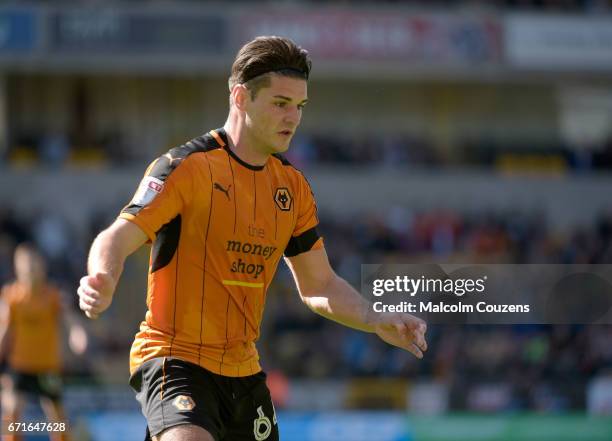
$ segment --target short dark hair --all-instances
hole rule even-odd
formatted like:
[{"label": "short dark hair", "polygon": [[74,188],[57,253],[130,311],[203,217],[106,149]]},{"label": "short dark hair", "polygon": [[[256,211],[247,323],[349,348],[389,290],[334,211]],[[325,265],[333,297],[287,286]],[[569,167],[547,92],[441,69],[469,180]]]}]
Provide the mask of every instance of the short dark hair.
[{"label": "short dark hair", "polygon": [[16,245],[15,250],[16,251],[25,252],[28,254],[32,254],[42,256],[42,253],[40,249],[35,243],[28,241],[24,241]]},{"label": "short dark hair", "polygon": [[269,76],[265,75],[273,72],[281,75],[308,80],[312,64],[307,51],[303,49],[287,38],[275,36],[260,36],[242,46],[238,52],[232,67],[228,83],[230,90],[237,84],[245,84],[250,91],[253,100],[259,89],[269,86]]}]

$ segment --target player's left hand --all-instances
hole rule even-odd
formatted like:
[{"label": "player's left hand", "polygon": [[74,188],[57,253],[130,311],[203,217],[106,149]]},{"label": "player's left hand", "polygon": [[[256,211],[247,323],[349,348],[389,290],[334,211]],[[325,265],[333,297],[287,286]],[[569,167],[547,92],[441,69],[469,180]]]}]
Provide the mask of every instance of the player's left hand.
[{"label": "player's left hand", "polygon": [[379,313],[374,322],[374,332],[385,342],[392,345],[406,350],[410,352],[420,359],[423,357],[423,352],[427,350],[427,344],[425,338],[425,334],[427,327],[425,322],[419,318],[407,313]]}]

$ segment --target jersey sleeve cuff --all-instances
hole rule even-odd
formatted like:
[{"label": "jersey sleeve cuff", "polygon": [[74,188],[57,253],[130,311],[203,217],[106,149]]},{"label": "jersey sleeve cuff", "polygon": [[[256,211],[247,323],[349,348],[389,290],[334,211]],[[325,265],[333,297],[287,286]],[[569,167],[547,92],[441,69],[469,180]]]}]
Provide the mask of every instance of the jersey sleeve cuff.
[{"label": "jersey sleeve cuff", "polygon": [[118,217],[129,221],[137,225],[148,237],[151,242],[154,242],[156,238],[156,234],[140,219],[132,214],[126,213],[121,213]]},{"label": "jersey sleeve cuff", "polygon": [[293,257],[297,255],[314,249],[318,249],[322,247],[322,241],[315,226],[297,236],[292,237],[286,247],[284,254],[287,257]]}]

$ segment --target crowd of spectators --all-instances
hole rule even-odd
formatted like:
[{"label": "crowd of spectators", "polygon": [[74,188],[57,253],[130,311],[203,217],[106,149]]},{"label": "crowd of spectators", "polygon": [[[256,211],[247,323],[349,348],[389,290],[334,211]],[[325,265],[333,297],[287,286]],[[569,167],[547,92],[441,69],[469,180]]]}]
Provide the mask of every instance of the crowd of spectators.
[{"label": "crowd of spectators", "polygon": [[[479,399],[474,384],[501,384],[507,409],[565,410],[584,406],[585,383],[593,376],[603,374],[612,367],[612,326],[571,326],[551,325],[479,326],[433,325],[428,329],[429,351],[421,362],[406,352],[388,346],[372,335],[352,331],[313,314],[301,303],[287,269],[282,264],[271,290],[259,345],[266,370],[280,370],[290,377],[335,378],[366,376],[436,379],[452,383],[452,404],[458,408],[474,407]],[[561,235],[551,232],[543,218],[515,213],[469,215],[452,212],[411,213],[401,207],[384,214],[370,214],[343,219],[321,216],[324,220],[320,228],[327,244],[332,263],[341,275],[355,285],[359,284],[361,262],[409,262],[442,263],[451,261],[513,263],[612,263],[612,215],[603,215],[589,227]],[[59,217],[42,216],[28,223],[5,211],[0,214],[0,283],[11,278],[11,257],[13,245],[24,240],[34,240],[49,258],[52,276],[71,293],[84,269],[86,248],[99,227],[99,215],[92,222],[92,237],[80,239],[71,234],[69,225]],[[130,342],[116,343],[109,334],[108,346],[103,340],[94,346],[99,351],[110,350],[108,357],[126,358]]]},{"label": "crowd of spectators", "polygon": [[[511,141],[503,142],[485,139],[474,139],[458,140],[452,151],[441,149],[428,137],[416,135],[388,134],[383,137],[376,135],[357,135],[301,132],[296,137],[286,155],[291,162],[300,168],[309,168],[320,166],[384,167],[388,168],[405,169],[412,167],[428,168],[478,167],[492,169],[526,169],[540,171],[570,171],[583,172],[612,169],[612,137],[599,145],[579,148],[558,142],[545,145],[527,140],[523,142]],[[68,166],[101,166],[124,167],[146,163],[160,153],[145,149],[130,149],[120,135],[116,133],[95,137],[86,142],[77,142],[75,137],[61,132],[51,132],[42,134],[16,138],[11,148],[4,155],[0,155],[0,168],[5,161],[10,165],[28,164],[58,169]]]},{"label": "crowd of spectators", "polygon": [[[552,412],[584,407],[585,386],[592,376],[609,373],[612,366],[612,326],[524,325],[469,326],[433,325],[428,329],[429,349],[425,359],[418,361],[408,353],[388,346],[372,335],[352,331],[318,317],[307,310],[300,302],[288,274],[283,272],[274,286],[262,345],[266,351],[264,358],[268,367],[278,368],[294,377],[327,377],[366,376],[435,379],[452,385],[451,403],[457,409],[489,410],[536,409]],[[541,218],[508,213],[493,215],[465,215],[449,212],[411,214],[399,208],[383,216],[378,214],[342,220],[325,221],[321,226],[333,264],[343,276],[355,284],[359,284],[360,264],[364,262],[395,262],[568,263],[612,263],[612,215],[601,216],[591,227],[560,235],[552,232]],[[493,404],[482,398],[483,394],[501,397]]]},{"label": "crowd of spectators", "polygon": [[300,134],[287,154],[292,163],[305,167],[328,165],[369,166],[405,169],[411,167],[434,168],[468,167],[529,169],[567,171],[586,171],[612,168],[612,138],[597,146],[592,146],[587,149],[556,142],[546,146],[539,143],[510,141],[504,142],[485,139],[468,139],[458,142],[452,150],[452,154],[440,148],[430,139],[424,136],[390,135],[383,137],[377,135],[363,136],[351,136],[335,134],[314,134]]}]

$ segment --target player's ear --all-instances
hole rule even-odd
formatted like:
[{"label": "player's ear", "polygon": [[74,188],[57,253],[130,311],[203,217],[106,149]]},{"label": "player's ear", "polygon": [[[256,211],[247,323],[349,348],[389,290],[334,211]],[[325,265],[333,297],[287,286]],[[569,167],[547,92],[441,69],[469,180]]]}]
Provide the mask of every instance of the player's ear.
[{"label": "player's ear", "polygon": [[246,102],[249,98],[249,90],[242,84],[238,84],[233,87],[231,94],[232,98],[235,106],[240,110],[244,111]]}]

